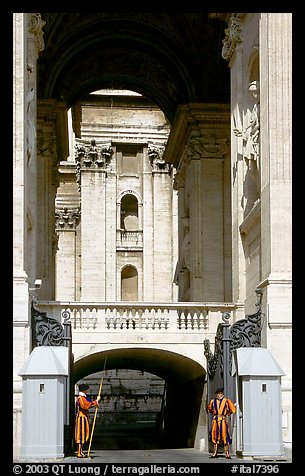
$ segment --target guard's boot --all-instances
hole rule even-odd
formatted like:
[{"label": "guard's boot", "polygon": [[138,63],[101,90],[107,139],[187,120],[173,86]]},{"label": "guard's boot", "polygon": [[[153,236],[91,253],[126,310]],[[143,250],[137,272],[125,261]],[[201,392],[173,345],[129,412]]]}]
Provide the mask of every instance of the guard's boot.
[{"label": "guard's boot", "polygon": [[218,445],[216,443],[214,446],[214,452],[211,456],[211,458],[216,458],[217,456]]}]

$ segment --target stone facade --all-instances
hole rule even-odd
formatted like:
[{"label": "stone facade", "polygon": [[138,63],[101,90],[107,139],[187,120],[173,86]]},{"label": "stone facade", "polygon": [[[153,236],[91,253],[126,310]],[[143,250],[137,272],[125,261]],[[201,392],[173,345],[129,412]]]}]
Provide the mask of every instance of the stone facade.
[{"label": "stone facade", "polygon": [[[172,185],[174,169],[163,161],[163,155],[169,132],[169,126],[162,111],[139,95],[124,96],[107,90],[104,95],[100,94],[93,95],[85,102],[76,105],[72,114],[74,118],[74,129],[77,130],[76,118],[80,119],[80,133],[71,146],[72,159],[59,164],[59,185],[56,197],[56,232],[58,236],[56,259],[56,300],[105,301],[149,301],[171,302],[177,300],[177,290],[173,280],[174,268],[177,261],[177,246],[175,240],[177,233],[177,197]],[[161,239],[162,234],[166,236],[166,240]]]},{"label": "stone facade", "polygon": [[[145,140],[134,132],[136,118],[132,114],[118,129],[124,138],[109,134],[112,115],[103,116],[103,127],[92,112],[93,101],[75,100],[77,92],[70,96],[71,78],[77,79],[73,68],[61,68],[63,58],[52,57],[59,37],[69,30],[67,15],[64,30],[56,20],[56,14],[14,13],[14,22],[14,157],[13,181],[14,189],[14,277],[14,366],[13,370],[14,412],[14,454],[18,457],[20,448],[22,397],[20,370],[31,351],[31,302],[47,303],[55,310],[55,300],[93,303],[134,298],[165,302],[211,302],[219,306],[231,303],[233,322],[254,311],[255,288],[263,289],[263,346],[270,350],[285,373],[282,379],[282,425],[285,450],[290,453],[292,441],[292,373],[291,350],[292,307],[291,244],[291,134],[291,13],[206,13],[212,32],[217,22],[224,22],[222,55],[230,73],[230,102],[213,101],[208,82],[205,91],[209,101],[202,101],[206,94],[197,94],[195,82],[191,83],[195,70],[197,85],[201,69],[195,67],[205,50],[200,51],[189,69],[167,54],[168,67],[152,65],[143,50],[139,50],[140,66],[133,72],[134,61],[123,60],[128,48],[119,50],[114,61],[107,47],[96,52],[100,61],[93,63],[91,55],[86,61],[87,68],[80,69],[83,83],[87,85],[95,72],[122,83],[124,74],[158,103],[171,119],[166,125],[158,107],[150,107],[143,125]],[[200,379],[207,366],[203,356],[203,341],[206,336],[212,339],[218,322],[207,318],[203,331],[190,343],[186,334],[154,333],[154,341],[139,333],[136,344],[126,333],[108,335],[77,329],[74,346],[79,359],[110,349],[121,353],[135,345],[144,352],[148,363],[150,351],[161,361],[179,352],[188,369],[199,369]],[[165,27],[170,39],[169,48],[177,38],[176,52],[188,45],[190,63],[195,47],[189,36],[176,35],[177,22],[170,23],[165,15],[154,19],[153,14],[140,14],[131,21],[148,22],[155,32]],[[198,448],[207,434],[207,421],[204,411],[206,393],[203,392],[196,442]],[[48,30],[48,60],[37,69],[38,58],[44,55],[44,19],[55,25],[53,33]],[[187,17],[197,36],[205,31],[195,17]],[[73,125],[78,153],[69,150],[69,137],[73,136],[69,123]],[[67,98],[73,102],[73,118],[69,120]],[[161,271],[157,265],[165,256],[169,266]],[[38,81],[46,84],[43,94],[37,95]],[[34,286],[36,278],[42,279],[41,289]],[[55,79],[62,77],[64,84],[61,89]],[[178,217],[177,231],[171,216]],[[51,64],[54,68],[49,76],[45,73]],[[77,17],[81,25],[87,19]],[[170,189],[173,177],[175,193]],[[158,239],[169,234],[170,240]],[[164,201],[155,193],[163,193]],[[155,125],[148,131],[148,122]],[[175,178],[168,172],[175,169]],[[101,12],[96,19],[103,21]],[[160,153],[167,138],[165,150]]]}]

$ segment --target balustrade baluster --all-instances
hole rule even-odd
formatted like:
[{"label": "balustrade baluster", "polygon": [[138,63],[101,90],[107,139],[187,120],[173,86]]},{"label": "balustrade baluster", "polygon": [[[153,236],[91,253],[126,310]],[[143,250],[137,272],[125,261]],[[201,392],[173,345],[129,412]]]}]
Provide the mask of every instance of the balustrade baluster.
[{"label": "balustrade baluster", "polygon": [[137,328],[140,329],[142,329],[142,323],[143,309],[141,308],[139,309],[138,310],[138,324]]},{"label": "balustrade baluster", "polygon": [[94,330],[97,326],[97,312],[98,312],[96,308],[93,308],[91,312],[91,316],[92,326]]},{"label": "balustrade baluster", "polygon": [[77,310],[76,311],[76,327],[81,329],[82,327],[82,310],[81,308]]},{"label": "balustrade baluster", "polygon": [[165,329],[167,328],[168,320],[168,311],[167,309],[163,309],[162,311],[161,309],[161,316],[160,329]]},{"label": "balustrade baluster", "polygon": [[109,310],[110,314],[110,329],[116,329],[118,326],[118,324],[117,309],[115,308]]}]

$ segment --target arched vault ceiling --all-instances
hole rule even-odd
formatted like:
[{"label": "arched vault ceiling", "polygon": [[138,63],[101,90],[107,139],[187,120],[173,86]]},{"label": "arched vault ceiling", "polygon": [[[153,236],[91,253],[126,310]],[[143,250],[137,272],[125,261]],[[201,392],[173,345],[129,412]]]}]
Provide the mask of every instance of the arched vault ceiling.
[{"label": "arched vault ceiling", "polygon": [[159,376],[168,381],[184,382],[199,378],[204,378],[205,372],[202,366],[193,360],[179,354],[168,351],[156,349],[133,348],[115,349],[106,352],[96,352],[78,360],[74,364],[74,381],[76,382],[80,379],[86,376],[105,369],[130,369],[146,371]]},{"label": "arched vault ceiling", "polygon": [[221,57],[222,41],[225,35],[224,31],[227,25],[223,20],[209,18],[207,13],[42,13],[45,49],[39,54],[38,65],[38,98],[51,98],[64,101],[70,106],[94,90],[104,88],[121,88],[135,90],[155,102],[163,111],[171,122],[179,105],[193,102],[220,103],[229,103],[229,70],[227,62]]}]

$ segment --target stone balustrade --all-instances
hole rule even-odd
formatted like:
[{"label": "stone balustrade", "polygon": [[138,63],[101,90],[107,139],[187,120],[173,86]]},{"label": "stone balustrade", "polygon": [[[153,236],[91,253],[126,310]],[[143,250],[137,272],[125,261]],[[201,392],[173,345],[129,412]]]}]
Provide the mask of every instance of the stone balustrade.
[{"label": "stone balustrade", "polygon": [[[137,331],[172,332],[176,333],[180,331],[189,332],[207,331],[210,327],[210,322],[213,321],[214,325],[221,320],[223,313],[234,311],[237,307],[232,303],[207,303],[189,302],[167,303],[127,302],[101,302],[97,303],[79,302],[47,301],[39,301],[34,306],[41,312],[46,312],[47,316],[55,318],[60,322],[63,322],[64,318],[69,318],[73,329],[84,330],[95,330],[105,332],[128,332]],[[67,310],[69,314],[65,314]]]}]

